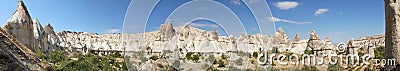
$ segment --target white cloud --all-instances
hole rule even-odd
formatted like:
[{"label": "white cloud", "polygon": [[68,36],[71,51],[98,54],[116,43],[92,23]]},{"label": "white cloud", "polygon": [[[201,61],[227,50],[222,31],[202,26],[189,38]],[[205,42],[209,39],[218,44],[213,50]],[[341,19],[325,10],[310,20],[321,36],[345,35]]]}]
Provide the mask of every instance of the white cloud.
[{"label": "white cloud", "polygon": [[231,2],[236,5],[241,5],[240,0],[232,0]]},{"label": "white cloud", "polygon": [[317,10],[314,14],[316,16],[318,16],[325,13],[329,11],[329,9],[327,9],[321,8]]},{"label": "white cloud", "polygon": [[295,24],[301,24],[299,25],[305,24],[309,24],[313,22],[299,22],[285,19],[281,19],[276,17],[270,17],[267,19],[273,22],[283,22]]},{"label": "white cloud", "polygon": [[298,2],[290,1],[282,1],[284,2],[280,2],[274,3],[274,6],[282,10],[289,10],[290,9],[295,8],[300,4]]},{"label": "white cloud", "polygon": [[109,33],[120,33],[121,31],[121,29],[107,29],[106,32]]}]

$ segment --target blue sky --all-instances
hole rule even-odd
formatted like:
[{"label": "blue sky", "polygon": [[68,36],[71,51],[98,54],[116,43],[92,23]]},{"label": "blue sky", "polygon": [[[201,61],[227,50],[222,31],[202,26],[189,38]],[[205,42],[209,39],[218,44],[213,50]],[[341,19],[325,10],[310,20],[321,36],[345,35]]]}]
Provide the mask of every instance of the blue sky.
[{"label": "blue sky", "polygon": [[[32,18],[38,18],[40,22],[43,26],[48,22],[53,26],[56,32],[63,30],[77,31],[92,32],[101,33],[116,32],[120,32],[121,27],[122,29],[123,22],[128,5],[129,7],[130,0],[73,0],[23,0],[28,9],[30,14]],[[17,5],[17,0],[2,0],[0,3],[0,22],[4,24],[5,21],[9,19],[12,14],[15,10]]]},{"label": "blue sky", "polygon": [[[382,0],[267,0],[268,5],[272,13],[276,27],[282,27],[290,38],[293,39],[295,34],[299,33],[302,39],[308,39],[309,33],[312,29],[315,29],[319,35],[321,39],[325,39],[328,35],[334,43],[341,42],[347,42],[350,37],[357,38],[364,36],[380,34],[384,34],[384,6]],[[27,6],[32,18],[38,18],[43,26],[46,22],[50,22],[56,31],[65,30],[104,33],[121,32],[126,12],[131,1],[129,0],[68,0],[23,0]],[[4,0],[0,2],[0,22],[4,23],[11,15],[15,10],[17,4],[17,0]],[[224,3],[241,14],[245,14],[247,10],[241,7],[242,3],[238,2],[238,0],[221,0],[221,3]],[[162,23],[166,21],[166,19],[156,19],[149,22],[152,23],[150,27],[157,28]],[[170,15],[168,20],[176,20],[180,17],[185,17],[178,14],[160,14],[163,15]],[[240,22],[252,25],[249,29],[254,29],[254,21],[251,21],[250,17],[242,17],[248,19]],[[243,0],[246,2],[251,2],[258,3],[264,0]],[[186,21],[171,21],[175,24],[182,25],[182,22],[188,22]],[[179,2],[172,2],[164,7],[173,6],[175,3],[177,6]],[[185,12],[185,7],[180,11],[176,12]],[[200,7],[194,7],[198,10],[203,9]],[[220,23],[225,21],[215,20]],[[162,0],[167,2],[174,0]],[[225,22],[235,22],[230,20],[229,20]],[[137,7],[141,9],[145,7]],[[215,9],[222,9],[220,8],[216,7]],[[163,13],[167,11],[159,11]],[[232,28],[239,28],[237,27],[229,27]],[[146,3],[145,5],[151,5]]]},{"label": "blue sky", "polygon": [[[274,17],[291,21],[294,21],[298,23],[279,22],[275,22],[277,27],[282,27],[290,38],[293,39],[295,34],[298,32],[302,39],[306,39],[309,37],[309,33],[313,28],[318,33],[321,39],[325,39],[328,35],[334,43],[343,42],[347,42],[352,37],[356,39],[362,36],[374,35],[379,34],[384,34],[385,23],[384,19],[384,5],[383,0],[268,0],[268,2]],[[315,15],[318,9],[322,9],[319,11],[326,11],[321,14]],[[309,22],[305,24],[297,24],[300,22]],[[278,2],[281,2],[281,5],[278,5]]]}]

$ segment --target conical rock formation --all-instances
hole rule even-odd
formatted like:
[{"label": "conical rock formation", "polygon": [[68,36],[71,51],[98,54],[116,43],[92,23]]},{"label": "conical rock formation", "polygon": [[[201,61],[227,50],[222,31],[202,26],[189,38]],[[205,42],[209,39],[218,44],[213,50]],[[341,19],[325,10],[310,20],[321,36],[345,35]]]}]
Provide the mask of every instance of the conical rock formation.
[{"label": "conical rock formation", "polygon": [[33,28],[33,23],[31,18],[26,7],[23,2],[19,0],[18,3],[17,9],[16,10],[10,19],[8,19],[3,28],[4,28],[5,31],[10,34],[14,37],[19,41],[25,45],[32,50],[35,51],[40,50],[34,46],[35,44],[35,40]]}]

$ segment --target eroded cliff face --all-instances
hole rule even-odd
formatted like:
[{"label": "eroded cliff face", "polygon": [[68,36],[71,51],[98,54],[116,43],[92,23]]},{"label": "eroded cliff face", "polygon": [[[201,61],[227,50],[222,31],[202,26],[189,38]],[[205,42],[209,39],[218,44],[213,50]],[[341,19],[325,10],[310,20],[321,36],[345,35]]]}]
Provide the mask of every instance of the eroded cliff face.
[{"label": "eroded cliff face", "polygon": [[47,65],[43,63],[34,55],[37,55],[23,44],[16,40],[17,39],[6,32],[4,30],[0,29],[0,66],[0,70],[7,71],[16,71],[35,70],[44,70],[47,66]]},{"label": "eroded cliff face", "polygon": [[36,51],[41,50],[35,46],[35,41],[33,27],[33,22],[30,16],[26,7],[22,1],[18,1],[18,5],[16,10],[12,16],[6,22],[3,28],[4,30],[13,36],[26,46],[30,48],[31,50]]},{"label": "eroded cliff face", "polygon": [[[384,0],[385,4],[385,10],[386,30],[385,35],[386,33],[385,40],[385,59],[388,59],[393,58],[397,61],[400,61],[400,42],[400,31],[399,33],[400,27],[400,0]],[[399,71],[400,69],[399,62],[396,62],[397,66],[385,66],[385,71],[392,71],[390,70]]]}]

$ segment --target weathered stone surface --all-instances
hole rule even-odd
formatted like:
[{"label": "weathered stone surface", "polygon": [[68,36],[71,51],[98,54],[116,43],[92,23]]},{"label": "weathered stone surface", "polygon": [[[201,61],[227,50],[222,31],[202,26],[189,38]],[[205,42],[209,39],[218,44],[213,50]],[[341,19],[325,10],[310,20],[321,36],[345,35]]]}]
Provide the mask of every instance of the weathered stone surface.
[{"label": "weathered stone surface", "polygon": [[24,45],[28,47],[32,50],[35,51],[40,50],[33,45],[35,45],[35,41],[33,27],[33,23],[31,18],[26,7],[22,1],[18,1],[18,5],[16,10],[10,19],[8,19],[3,28],[4,28],[5,32],[6,31],[12,35],[17,38],[17,40],[24,44]]},{"label": "weathered stone surface", "polygon": [[315,30],[313,29],[310,34],[310,38],[308,39],[313,40],[320,40],[320,39],[317,34]]},{"label": "weathered stone surface", "polygon": [[296,33],[293,43],[294,44],[299,44],[300,42],[300,37],[298,33]]},{"label": "weathered stone surface", "polygon": [[18,71],[27,70],[33,70],[37,71],[38,70],[40,71],[47,67],[47,65],[43,64],[37,57],[36,59],[35,53],[28,48],[24,45],[18,41],[15,40],[16,38],[10,35],[1,29],[0,30],[0,70],[4,70],[8,71],[9,70],[14,71],[14,70]]},{"label": "weathered stone surface", "polygon": [[282,44],[291,44],[291,42],[287,35],[286,34],[283,30],[281,26],[280,28],[279,26],[278,31],[276,35],[277,39],[276,38],[277,43]]},{"label": "weathered stone surface", "polygon": [[317,52],[323,50],[324,50],[324,42],[319,39],[318,35],[315,30],[312,30],[310,33],[310,37],[307,43],[307,49],[310,50],[314,50],[314,52],[315,54],[317,50]]},{"label": "weathered stone surface", "polygon": [[217,33],[215,29],[213,29],[211,33],[211,39],[214,40],[218,41],[219,38]]},{"label": "weathered stone surface", "polygon": [[[385,40],[385,59],[389,59],[393,58],[397,61],[400,61],[400,35],[399,37],[400,33],[398,30],[400,30],[400,1],[398,0],[384,0],[385,4],[385,14],[386,26],[385,35],[386,33]],[[400,65],[399,67],[400,62],[396,62],[396,66],[385,66],[385,71],[399,71],[400,69]]]},{"label": "weathered stone surface", "polygon": [[159,31],[161,34],[161,40],[170,40],[175,34],[175,30],[171,22],[172,21],[168,21],[167,23],[161,25],[160,27],[160,31]]}]

